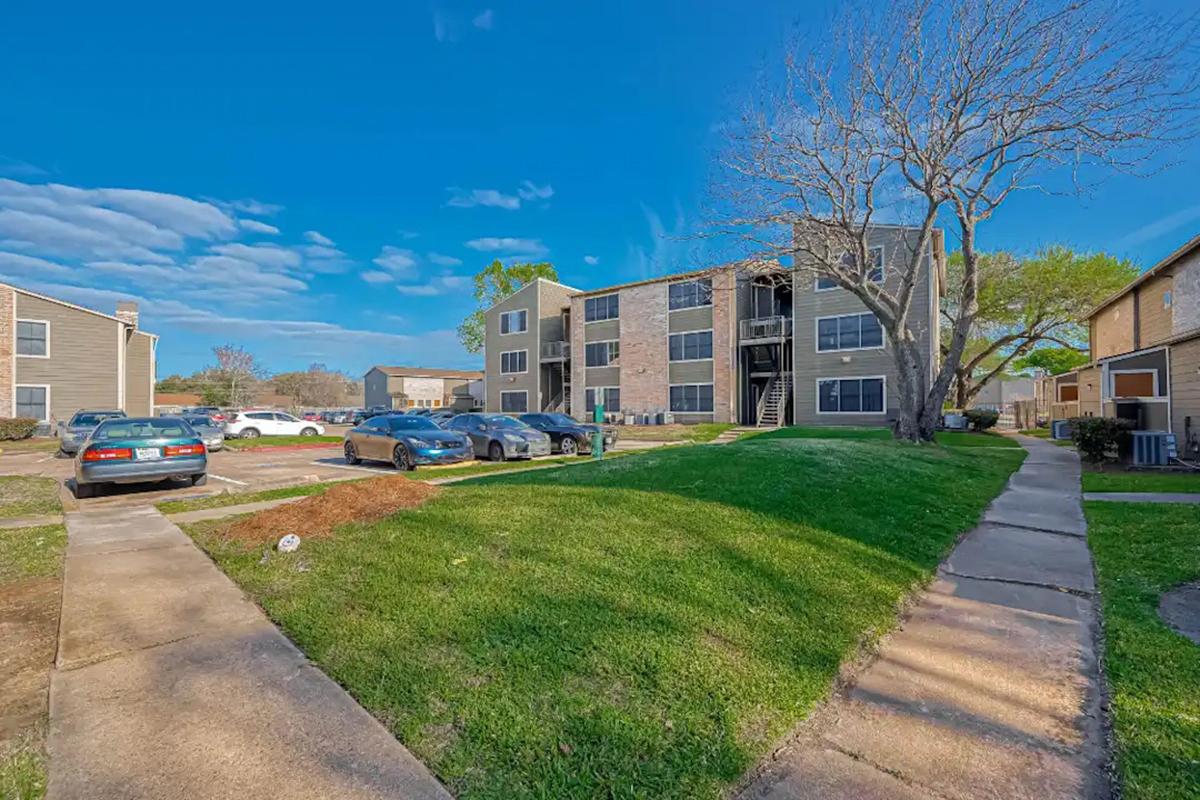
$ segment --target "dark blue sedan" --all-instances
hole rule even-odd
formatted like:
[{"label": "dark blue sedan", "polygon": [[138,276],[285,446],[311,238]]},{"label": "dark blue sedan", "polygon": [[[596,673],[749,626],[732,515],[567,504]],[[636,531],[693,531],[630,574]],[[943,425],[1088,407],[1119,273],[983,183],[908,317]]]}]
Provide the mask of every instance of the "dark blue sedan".
[{"label": "dark blue sedan", "polygon": [[413,470],[419,465],[460,463],[474,456],[470,440],[463,434],[442,429],[427,417],[393,413],[373,417],[357,425],[346,433],[344,439],[344,456],[348,464],[357,464],[364,460],[390,461],[399,470]]}]

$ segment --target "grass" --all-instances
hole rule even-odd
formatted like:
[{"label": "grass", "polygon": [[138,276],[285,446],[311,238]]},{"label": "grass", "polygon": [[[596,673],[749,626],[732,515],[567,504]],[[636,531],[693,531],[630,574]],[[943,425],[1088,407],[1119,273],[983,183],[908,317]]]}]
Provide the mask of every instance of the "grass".
[{"label": "grass", "polygon": [[1049,428],[1035,428],[1033,429],[1027,429],[1019,431],[1021,434],[1032,437],[1044,439],[1049,439],[1051,432]]},{"label": "grass", "polygon": [[[893,441],[894,437],[890,429],[883,427],[826,426],[824,427],[794,427],[782,428],[762,435],[778,439],[831,439],[865,441]],[[1020,448],[1019,442],[999,434],[950,431],[943,431],[936,434],[935,441],[943,446],[976,447]]]},{"label": "grass", "polygon": [[7,519],[32,516],[40,516],[58,513],[61,508],[58,497],[59,485],[55,479],[29,476],[0,476],[0,518]]},{"label": "grass", "polygon": [[1200,493],[1200,472],[1191,473],[1144,472],[1130,471],[1086,471],[1082,472],[1082,491],[1093,492],[1157,492],[1180,493]]},{"label": "grass", "polygon": [[678,424],[655,426],[637,426],[623,425],[618,428],[618,440],[683,442],[704,443],[713,441],[721,434],[736,426],[731,423],[698,423],[696,424]]},{"label": "grass", "polygon": [[0,744],[0,798],[7,800],[39,800],[44,797],[47,785],[47,756],[44,745],[45,732],[40,725],[22,732],[7,742]]},{"label": "grass", "polygon": [[59,448],[59,440],[55,437],[34,437],[29,439],[0,441],[0,452],[5,454],[35,452],[56,452]]},{"label": "grass", "polygon": [[1004,448],[1020,448],[1021,446],[1017,440],[997,433],[989,432],[942,431],[935,434],[935,441],[943,446],[966,447]]},{"label": "grass", "polygon": [[156,509],[165,514],[171,514],[237,505],[284,498],[308,496],[324,492],[330,483],[308,483],[298,485],[268,489],[254,492],[236,493],[222,493],[209,496],[166,501],[156,504]]},{"label": "grass", "polygon": [[972,526],[1024,457],[1022,450],[921,447],[886,441],[825,441],[764,435],[717,447],[666,448],[579,467],[498,475],[444,488],[434,501],[371,525],[346,525],[331,539],[307,541],[298,553],[262,560],[262,551],[222,537],[220,524],[189,525],[188,531],[312,659],[378,717],[461,798],[719,797],[825,697],[841,664],[894,625],[899,601],[925,580],[962,531]]},{"label": "grass", "polygon": [[1168,628],[1156,614],[1161,594],[1179,584],[1200,579],[1200,508],[1192,506],[1163,506],[1089,501],[1085,506],[1106,628],[1105,663],[1110,689],[1117,764],[1125,800],[1170,800],[1200,797],[1200,660],[1200,647]]},{"label": "grass", "polygon": [[0,529],[0,584],[32,578],[47,577],[57,574],[66,542],[66,530],[62,524],[29,528]]},{"label": "grass", "polygon": [[258,447],[297,445],[340,444],[344,438],[340,436],[311,436],[289,435],[265,436],[249,439],[225,439],[224,446],[231,450],[241,450]]}]

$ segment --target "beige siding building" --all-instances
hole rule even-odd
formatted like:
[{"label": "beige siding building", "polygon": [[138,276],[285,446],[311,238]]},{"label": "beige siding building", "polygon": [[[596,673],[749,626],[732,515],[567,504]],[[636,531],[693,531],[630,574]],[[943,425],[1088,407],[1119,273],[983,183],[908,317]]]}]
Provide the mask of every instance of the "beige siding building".
[{"label": "beige siding building", "polygon": [[121,409],[131,415],[150,415],[153,409],[157,336],[138,329],[137,305],[122,301],[114,316],[0,283],[0,375],[9,375],[9,381],[0,382],[0,416],[31,417],[52,425],[68,419],[79,409]]},{"label": "beige siding building", "polygon": [[382,407],[400,410],[411,408],[436,408],[453,406],[457,398],[468,398],[478,394],[477,401],[482,401],[481,384],[484,372],[468,370],[454,370],[396,366],[375,366],[364,375],[364,406],[368,408]]}]

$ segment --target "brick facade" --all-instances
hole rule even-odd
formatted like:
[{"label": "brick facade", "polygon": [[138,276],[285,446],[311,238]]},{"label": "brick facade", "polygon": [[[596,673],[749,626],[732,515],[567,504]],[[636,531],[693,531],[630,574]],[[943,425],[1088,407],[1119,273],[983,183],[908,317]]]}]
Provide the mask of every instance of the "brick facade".
[{"label": "brick facade", "polygon": [[584,313],[583,298],[576,297],[571,299],[571,307],[569,340],[572,344],[571,375],[571,395],[570,408],[573,416],[579,419],[584,419],[586,414],[585,391],[586,375],[584,357]]},{"label": "brick facade", "polygon": [[14,404],[15,346],[15,290],[10,287],[0,286],[0,417],[12,417],[14,413]]},{"label": "brick facade", "polygon": [[665,281],[623,289],[620,294],[620,352],[621,406],[636,413],[666,410],[668,406],[667,375],[668,371],[668,285]]},{"label": "brick facade", "polygon": [[736,330],[737,320],[736,273],[732,270],[721,270],[712,275],[713,289],[712,323],[713,329],[713,366],[714,422],[734,422],[736,413]]}]

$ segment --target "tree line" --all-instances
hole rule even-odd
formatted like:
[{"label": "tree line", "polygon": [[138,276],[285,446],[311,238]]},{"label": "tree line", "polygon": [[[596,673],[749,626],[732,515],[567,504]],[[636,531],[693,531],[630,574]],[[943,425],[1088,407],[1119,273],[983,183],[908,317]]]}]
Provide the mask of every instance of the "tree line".
[{"label": "tree line", "polygon": [[162,393],[192,393],[200,396],[203,404],[225,407],[244,407],[252,404],[255,398],[265,391],[290,397],[296,407],[328,407],[342,405],[348,396],[361,396],[361,385],[345,373],[330,369],[323,363],[314,363],[304,370],[271,374],[252,353],[241,347],[227,344],[213,348],[214,362],[189,376],[172,375],[157,382],[156,391]]}]

